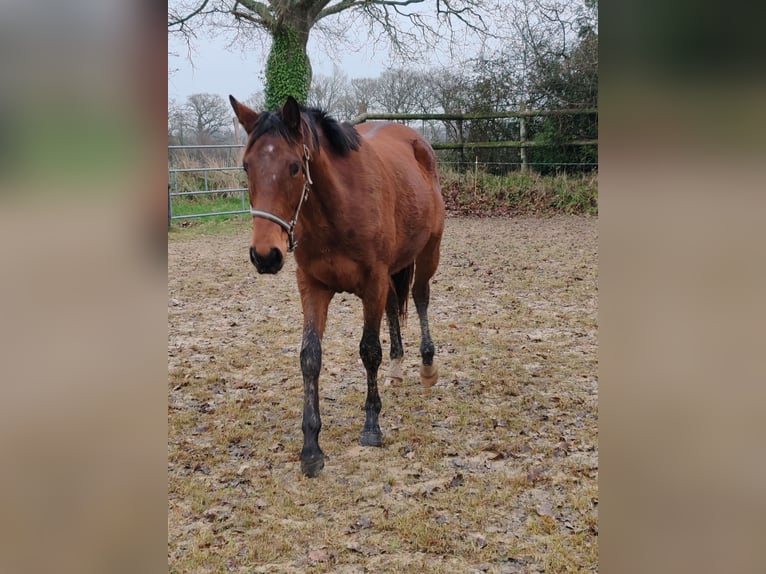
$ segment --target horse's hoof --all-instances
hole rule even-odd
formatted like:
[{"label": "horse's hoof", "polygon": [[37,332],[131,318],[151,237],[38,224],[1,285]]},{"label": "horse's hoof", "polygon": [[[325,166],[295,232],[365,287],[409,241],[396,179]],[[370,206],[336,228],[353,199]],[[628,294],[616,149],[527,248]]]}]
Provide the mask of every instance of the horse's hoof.
[{"label": "horse's hoof", "polygon": [[360,445],[365,446],[382,447],[382,439],[383,435],[382,432],[368,431],[362,431],[360,439]]},{"label": "horse's hoof", "polygon": [[438,369],[435,364],[427,365],[422,364],[420,368],[420,376],[422,384],[426,387],[429,388],[435,385],[438,379]]},{"label": "horse's hoof", "polygon": [[403,378],[402,364],[403,358],[392,359],[388,372],[387,377],[393,384],[402,384],[404,377]]},{"label": "horse's hoof", "polygon": [[309,478],[313,478],[317,477],[324,466],[324,456],[320,455],[319,457],[315,457],[311,459],[307,460],[301,460],[301,470],[303,474]]}]

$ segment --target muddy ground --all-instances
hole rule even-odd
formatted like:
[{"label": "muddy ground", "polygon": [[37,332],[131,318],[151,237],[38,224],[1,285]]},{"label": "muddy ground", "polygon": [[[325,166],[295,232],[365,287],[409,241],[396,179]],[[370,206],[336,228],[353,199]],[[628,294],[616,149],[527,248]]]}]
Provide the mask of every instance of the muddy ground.
[{"label": "muddy ground", "polygon": [[[438,384],[426,392],[418,381],[419,331],[414,311],[404,331],[406,378],[400,385],[381,380],[383,449],[362,447],[357,443],[364,418],[365,375],[357,350],[362,327],[360,302],[351,295],[338,294],[331,304],[320,380],[321,444],[327,458],[320,477],[309,480],[300,474],[302,391],[299,361],[301,318],[292,257],[277,276],[258,276],[248,259],[249,222],[238,222],[212,227],[196,225],[169,233],[168,292],[168,555],[170,572],[590,572],[598,570],[597,218],[580,216],[447,219],[440,266],[432,286],[430,317],[440,375]],[[388,366],[388,334],[384,322],[381,337],[385,349],[381,377]]]}]

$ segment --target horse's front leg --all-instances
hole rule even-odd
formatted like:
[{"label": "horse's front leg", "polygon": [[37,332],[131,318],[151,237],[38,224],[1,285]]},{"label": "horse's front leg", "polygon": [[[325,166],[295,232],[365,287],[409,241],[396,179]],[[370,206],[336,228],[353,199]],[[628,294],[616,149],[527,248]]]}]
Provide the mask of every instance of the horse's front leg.
[{"label": "horse's front leg", "polygon": [[321,369],[322,353],[321,343],[326,322],[328,306],[334,294],[323,286],[310,281],[298,270],[298,284],[302,303],[304,320],[303,337],[300,358],[304,390],[304,406],[302,422],[304,441],[300,456],[302,473],[309,477],[316,477],[324,466],[324,455],[319,445],[319,433],[321,429],[321,420],[319,408],[318,380]]},{"label": "horse's front leg", "polygon": [[385,309],[388,290],[388,278],[386,277],[377,282],[371,281],[367,291],[362,298],[364,319],[363,333],[360,345],[360,355],[367,373],[367,396],[365,404],[365,423],[361,434],[360,443],[364,446],[382,446],[382,432],[380,428],[378,419],[382,406],[377,385],[378,370],[382,360],[382,350],[380,340],[380,329],[382,317]]}]

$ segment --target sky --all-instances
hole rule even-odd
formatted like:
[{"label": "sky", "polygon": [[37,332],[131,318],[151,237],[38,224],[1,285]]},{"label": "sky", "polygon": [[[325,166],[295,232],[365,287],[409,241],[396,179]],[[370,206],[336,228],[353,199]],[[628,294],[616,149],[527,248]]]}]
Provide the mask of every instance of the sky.
[{"label": "sky", "polygon": [[[434,11],[416,7],[411,11],[440,31],[439,39],[432,39],[431,45],[420,40],[408,47],[416,47],[417,61],[396,59],[392,57],[384,41],[371,42],[369,24],[355,12],[344,11],[322,21],[325,34],[316,28],[311,33],[308,49],[314,75],[333,76],[335,67],[350,79],[364,77],[377,77],[388,68],[405,66],[409,69],[421,71],[443,66],[456,66],[451,58],[464,61],[482,52],[491,54],[498,49],[521,41],[518,33],[509,33],[513,2],[508,1],[508,11],[490,16],[485,14],[484,21],[495,34],[495,38],[482,38],[453,18],[453,42],[444,31],[451,29]],[[168,34],[168,97],[182,103],[188,96],[195,93],[231,94],[244,101],[264,88],[262,78],[270,40],[264,35],[264,41],[252,40],[243,48],[241,43],[233,44],[230,30],[197,29],[197,37],[193,39],[191,54],[184,39],[177,34]],[[557,32],[559,24],[554,20],[550,22],[542,20],[539,15],[530,12],[526,17],[534,28],[555,28],[552,33]],[[396,28],[405,32],[413,30],[407,19],[395,17]],[[567,16],[574,18],[573,12],[582,0],[569,0],[562,3],[568,10]],[[378,35],[381,30],[375,29],[371,34]]]},{"label": "sky", "polygon": [[[223,31],[217,34],[200,30],[192,43],[193,49],[191,55],[185,40],[177,34],[168,34],[168,98],[180,101],[195,93],[231,94],[242,100],[263,89],[262,75],[264,70],[269,42],[251,41],[244,51],[240,44],[231,45],[231,32]],[[447,39],[438,40],[436,46],[421,50],[417,61],[394,59],[384,41],[376,42],[370,40],[368,27],[357,17],[343,13],[332,17],[330,25],[335,26],[334,30],[343,34],[344,41],[332,40],[333,36],[313,30],[309,40],[308,51],[314,75],[333,76],[335,66],[350,79],[364,77],[377,77],[388,68],[405,66],[411,69],[421,70],[451,64],[452,46]],[[458,21],[455,27],[461,40],[457,44],[458,56],[464,58],[480,49],[481,43],[474,32],[463,30]],[[406,31],[409,25],[405,18],[397,24]],[[434,20],[433,15],[426,11],[425,19]]]},{"label": "sky", "polygon": [[[168,40],[168,97],[180,101],[195,93],[212,93],[224,96],[231,94],[240,99],[246,99],[256,92],[263,89],[262,78],[266,57],[259,42],[253,42],[251,49],[245,52],[238,46],[228,47],[229,39],[223,36],[207,38],[202,35],[193,43],[194,51],[189,60],[189,51],[184,41],[170,34]],[[355,53],[329,55],[321,44],[311,38],[308,49],[314,74],[333,75],[333,65],[337,67],[350,78],[367,77],[376,77],[389,66],[396,65],[383,46],[374,50],[370,47],[364,47]]]}]

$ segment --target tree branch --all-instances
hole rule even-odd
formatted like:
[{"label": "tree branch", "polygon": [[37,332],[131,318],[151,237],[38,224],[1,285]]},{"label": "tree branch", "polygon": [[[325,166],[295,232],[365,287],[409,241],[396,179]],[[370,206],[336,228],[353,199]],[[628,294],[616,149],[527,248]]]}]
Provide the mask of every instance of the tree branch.
[{"label": "tree branch", "polygon": [[206,6],[209,2],[209,0],[203,0],[202,4],[196,9],[185,17],[178,17],[174,20],[168,20],[168,28],[175,26],[179,26],[183,27],[184,23],[200,13]]},{"label": "tree branch", "polygon": [[343,0],[337,4],[323,8],[318,14],[317,19],[318,20],[337,13],[341,12],[350,8],[367,8],[372,5],[381,6],[389,6],[398,7],[416,4],[422,4],[426,0]]},{"label": "tree branch", "polygon": [[[475,3],[470,3],[462,8],[457,8],[450,4],[451,0],[437,0],[437,14],[443,14],[447,16],[448,22],[451,28],[451,23],[450,18],[454,16],[464,24],[468,28],[482,34],[487,33],[488,28],[481,15],[475,8]],[[474,18],[478,19],[481,25],[475,24],[463,15],[465,13]],[[441,6],[442,2],[444,5],[444,10]]]},{"label": "tree branch", "polygon": [[[269,6],[257,1],[251,0],[236,0],[234,5],[229,12],[238,19],[243,19],[265,27],[271,29],[275,23],[275,18]],[[251,13],[244,12],[237,9],[240,5]]]},{"label": "tree branch", "polygon": [[331,6],[327,6],[321,10],[317,16],[317,21],[328,16],[338,13],[349,8],[363,5],[365,3],[364,0],[342,0],[341,2],[335,5]]}]

